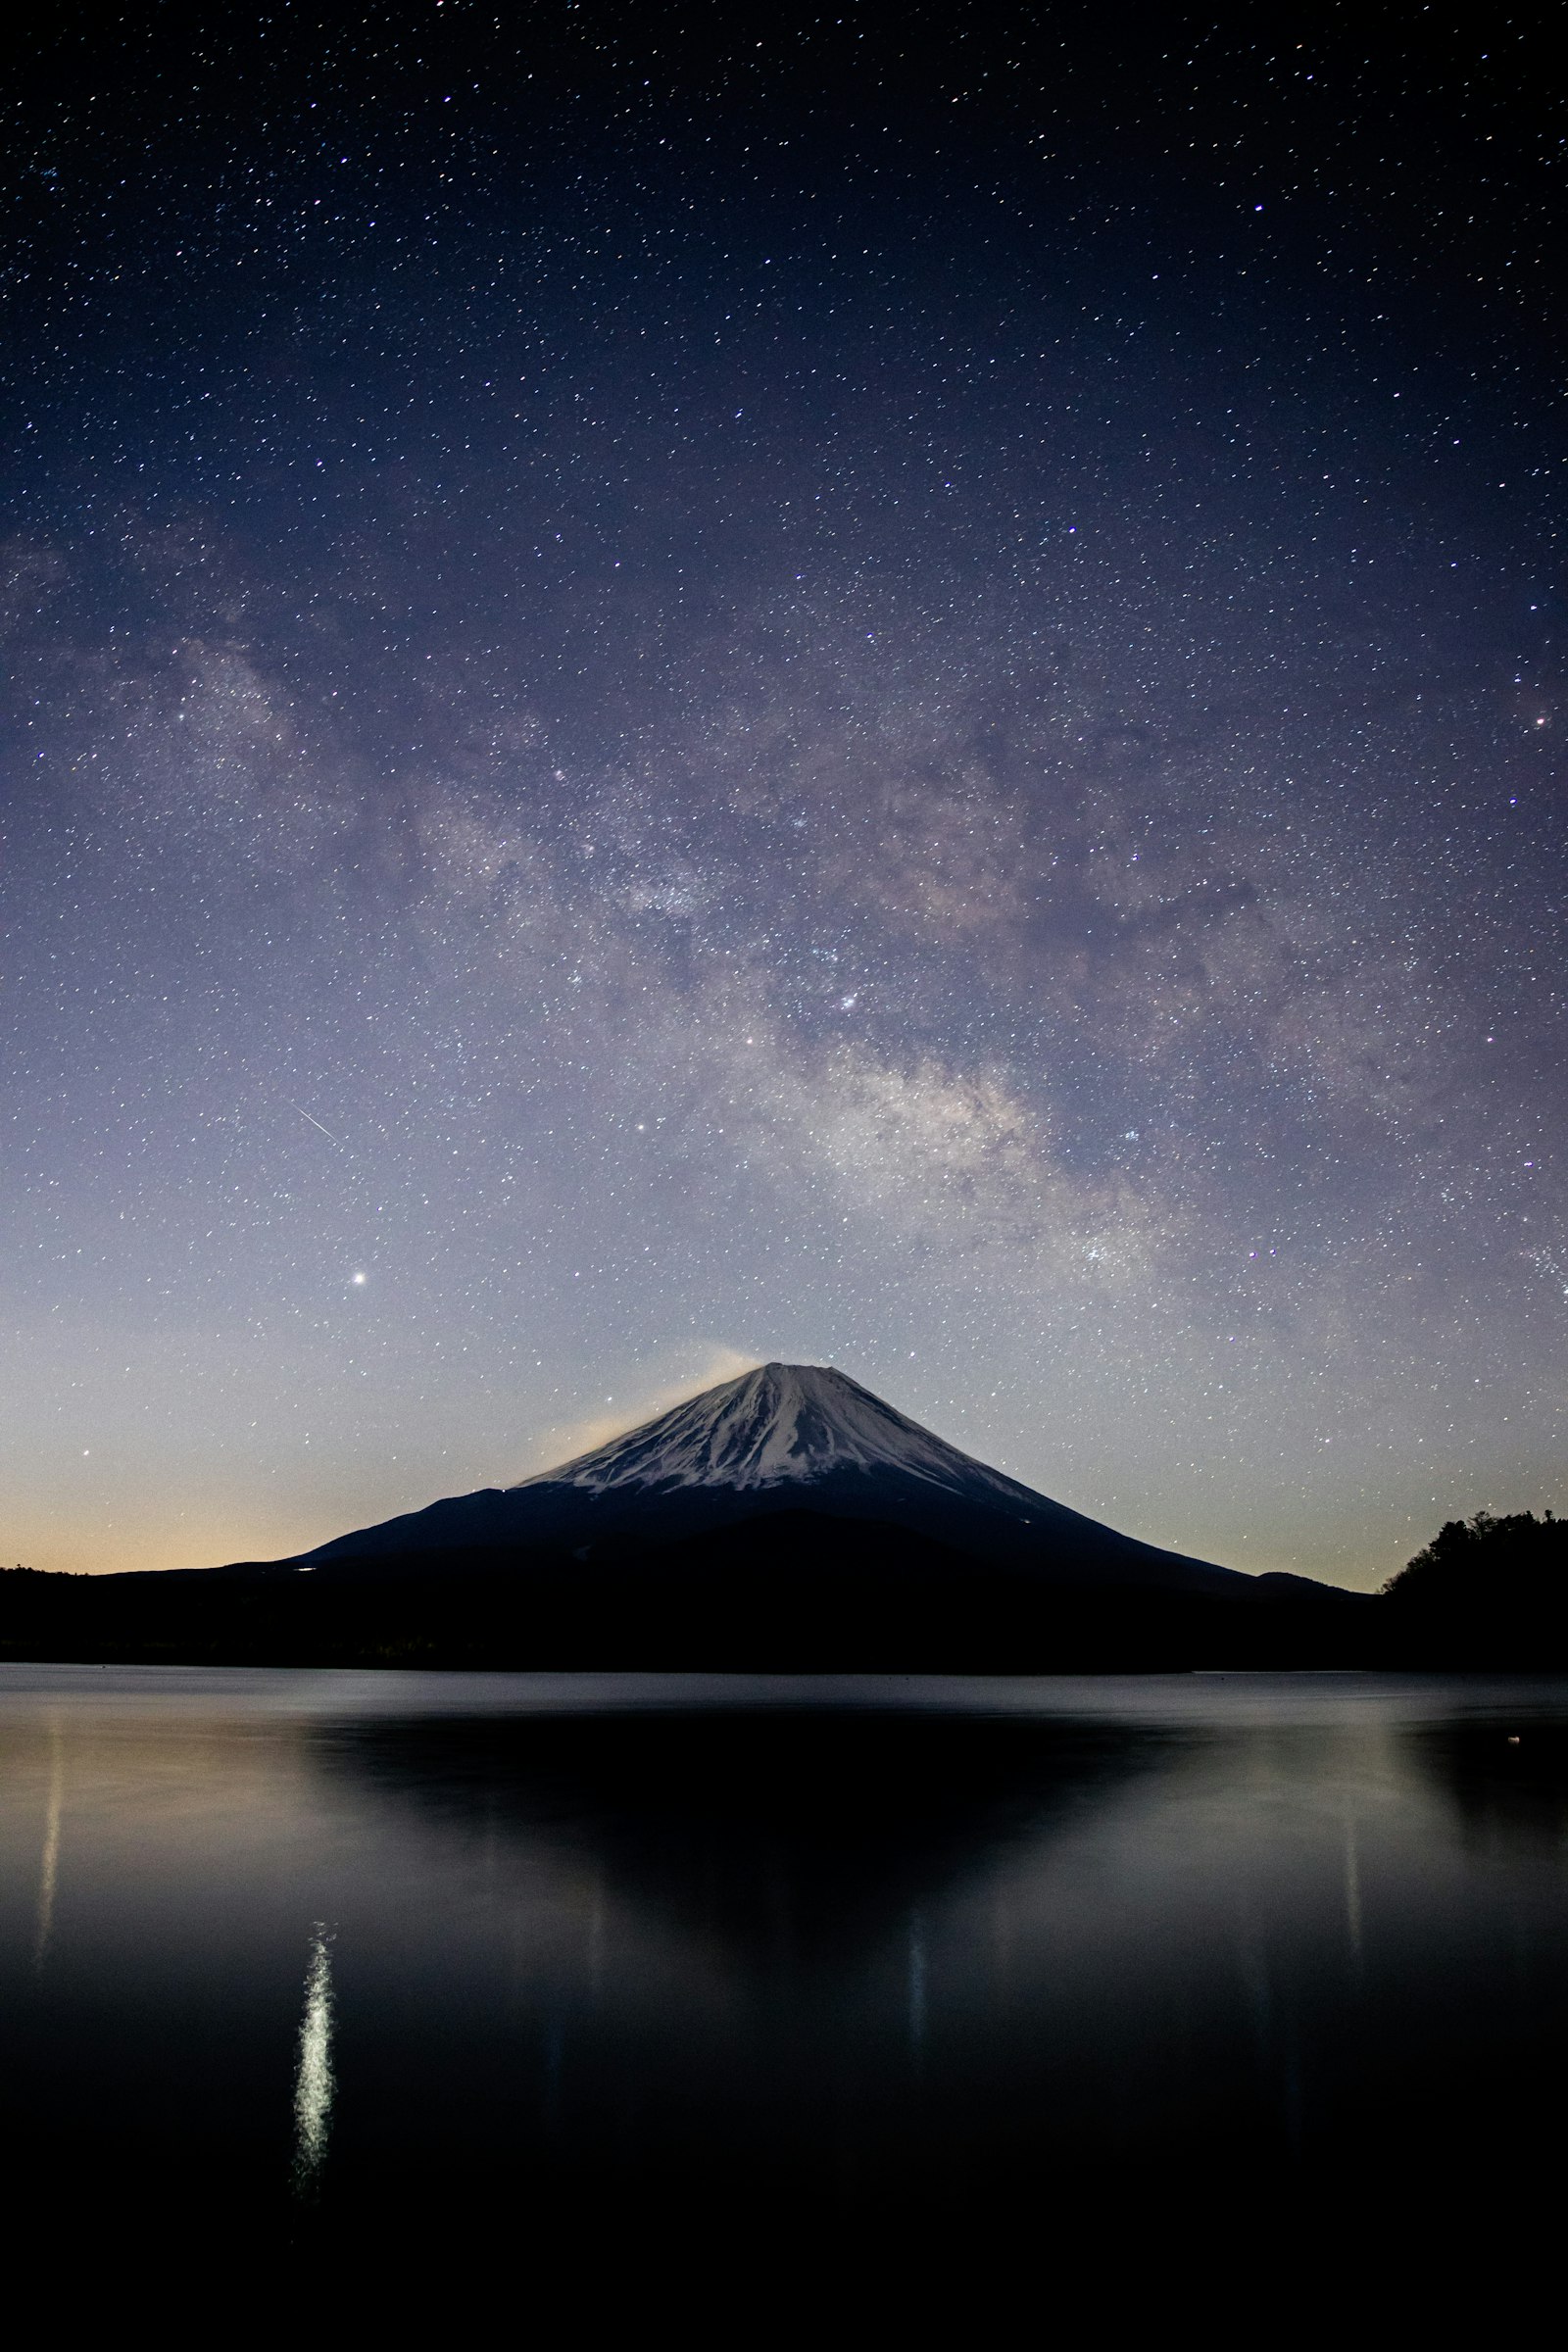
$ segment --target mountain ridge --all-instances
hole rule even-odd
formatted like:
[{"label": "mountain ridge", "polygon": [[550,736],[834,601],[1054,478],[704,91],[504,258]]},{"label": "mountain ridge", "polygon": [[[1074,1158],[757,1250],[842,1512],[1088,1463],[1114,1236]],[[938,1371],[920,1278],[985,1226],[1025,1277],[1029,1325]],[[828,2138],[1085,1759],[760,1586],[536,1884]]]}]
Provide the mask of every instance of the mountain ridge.
[{"label": "mountain ridge", "polygon": [[581,1560],[647,1552],[785,1507],[843,1521],[886,1523],[1038,1581],[1127,1585],[1239,1593],[1256,1583],[1245,1574],[1145,1544],[1072,1510],[952,1446],[836,1368],[772,1361],[711,1388],[601,1446],[506,1488],[482,1489],[343,1535],[276,1566],[306,1572],[366,1572],[376,1558],[409,1560],[444,1552],[567,1550]]}]

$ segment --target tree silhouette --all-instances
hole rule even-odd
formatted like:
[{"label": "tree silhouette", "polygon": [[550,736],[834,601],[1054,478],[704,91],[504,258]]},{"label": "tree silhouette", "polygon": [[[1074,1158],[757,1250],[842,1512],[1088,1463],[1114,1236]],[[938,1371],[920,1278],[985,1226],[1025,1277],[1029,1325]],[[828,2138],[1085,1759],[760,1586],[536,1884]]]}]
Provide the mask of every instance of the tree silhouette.
[{"label": "tree silhouette", "polygon": [[1384,1593],[1402,1604],[1496,1615],[1557,1616],[1568,1601],[1568,1521],[1557,1519],[1549,1509],[1541,1520],[1531,1511],[1500,1516],[1482,1510],[1467,1521],[1447,1521],[1436,1537],[1383,1587]]}]

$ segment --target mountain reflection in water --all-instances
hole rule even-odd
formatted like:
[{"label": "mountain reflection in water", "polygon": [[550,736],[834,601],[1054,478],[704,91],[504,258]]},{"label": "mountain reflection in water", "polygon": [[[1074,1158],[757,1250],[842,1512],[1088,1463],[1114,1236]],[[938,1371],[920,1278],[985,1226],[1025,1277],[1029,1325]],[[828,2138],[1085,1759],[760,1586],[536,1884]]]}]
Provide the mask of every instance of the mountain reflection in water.
[{"label": "mountain reflection in water", "polygon": [[1450,2304],[1468,2271],[1495,2303],[1553,2238],[1557,2166],[1546,2125],[1568,2082],[1568,1689],[1323,1678],[827,1687],[268,1674],[110,1675],[12,1668],[0,1682],[0,2032],[17,2216],[43,2233],[60,2220],[144,2244],[176,2218],[184,2254],[368,2289],[533,2265],[710,2278],[739,2261],[797,2283],[851,2266],[865,2279],[1066,2266],[1121,2298],[1286,2263],[1326,2290],[1354,2256],[1408,2301],[1438,2241]]},{"label": "mountain reflection in water", "polygon": [[465,1838],[482,1837],[500,1885],[532,1905],[544,1881],[566,1873],[615,1910],[627,1935],[678,1933],[709,1954],[712,1963],[753,1977],[790,1968],[827,1972],[862,1961],[899,1934],[912,1912],[981,1879],[999,1891],[1009,1876],[1031,1877],[1043,1842],[1079,1823],[1128,1780],[1158,1770],[1170,1742],[1124,1725],[975,1717],[707,1709],[702,1712],[366,1724],[329,1734],[313,1752],[327,1777],[344,1776]]}]

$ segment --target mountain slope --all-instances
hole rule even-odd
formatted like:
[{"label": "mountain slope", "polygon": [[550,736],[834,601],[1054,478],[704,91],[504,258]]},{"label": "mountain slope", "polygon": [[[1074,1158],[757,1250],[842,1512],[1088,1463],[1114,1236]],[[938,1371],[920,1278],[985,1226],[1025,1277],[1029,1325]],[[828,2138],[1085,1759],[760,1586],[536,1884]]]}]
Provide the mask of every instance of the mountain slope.
[{"label": "mountain slope", "polygon": [[1050,1499],[947,1444],[834,1368],[770,1363],[694,1397],[619,1439],[517,1485],[454,1497],[325,1544],[291,1564],[303,1570],[373,1574],[376,1562],[431,1565],[433,1554],[566,1551],[580,1560],[623,1560],[785,1510],[898,1528],[1038,1581],[1224,1592],[1252,1591],[1252,1579],[1129,1539]]}]

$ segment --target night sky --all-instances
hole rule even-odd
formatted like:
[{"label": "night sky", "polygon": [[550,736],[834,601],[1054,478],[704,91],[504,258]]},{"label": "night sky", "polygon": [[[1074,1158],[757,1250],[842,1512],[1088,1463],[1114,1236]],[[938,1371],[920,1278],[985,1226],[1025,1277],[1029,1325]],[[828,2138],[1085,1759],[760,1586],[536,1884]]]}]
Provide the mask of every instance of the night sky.
[{"label": "night sky", "polygon": [[759,1357],[833,1362],[950,1438],[1078,1509],[1213,1560],[1377,1584],[1450,1515],[1564,1504],[1562,553],[1563,113],[1546,11],[1007,8],[483,7],[434,6],[40,12],[5,99],[5,717],[0,1110],[6,1559],[108,1570],[282,1553],[442,1494],[510,1480]]}]

